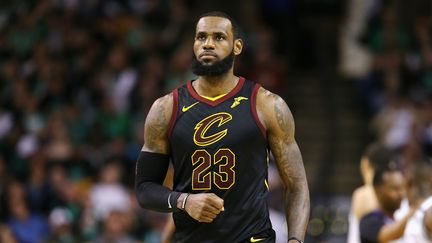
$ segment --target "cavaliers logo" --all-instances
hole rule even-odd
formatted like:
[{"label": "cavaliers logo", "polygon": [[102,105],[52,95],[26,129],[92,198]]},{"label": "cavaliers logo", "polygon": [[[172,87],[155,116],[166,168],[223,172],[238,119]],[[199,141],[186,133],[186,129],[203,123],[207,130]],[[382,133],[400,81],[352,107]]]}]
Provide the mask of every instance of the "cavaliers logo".
[{"label": "cavaliers logo", "polygon": [[228,113],[224,112],[220,112],[209,116],[205,118],[198,123],[197,124],[194,129],[195,130],[194,135],[194,140],[195,144],[202,147],[210,145],[218,141],[227,135],[228,129],[225,129],[216,133],[208,135],[207,132],[210,128],[210,127],[215,126],[220,127],[224,124],[231,120],[232,120],[232,115]]}]

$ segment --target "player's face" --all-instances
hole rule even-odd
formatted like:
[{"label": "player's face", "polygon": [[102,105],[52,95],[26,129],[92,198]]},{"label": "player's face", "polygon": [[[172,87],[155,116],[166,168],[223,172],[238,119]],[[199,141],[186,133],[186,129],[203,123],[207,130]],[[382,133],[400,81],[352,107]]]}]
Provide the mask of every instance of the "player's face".
[{"label": "player's face", "polygon": [[232,26],[230,20],[220,17],[208,16],[200,19],[197,24],[194,45],[193,47],[195,56],[198,62],[205,66],[211,66],[232,54],[236,55],[240,54],[242,47],[242,43],[240,39],[234,40],[234,36],[232,30]]},{"label": "player's face", "polygon": [[405,187],[406,185],[405,180],[401,172],[397,171],[392,172],[388,172],[383,175],[383,184],[377,187],[376,191],[378,199],[382,207],[387,210],[393,212],[397,210],[400,206],[401,201],[406,195]]}]

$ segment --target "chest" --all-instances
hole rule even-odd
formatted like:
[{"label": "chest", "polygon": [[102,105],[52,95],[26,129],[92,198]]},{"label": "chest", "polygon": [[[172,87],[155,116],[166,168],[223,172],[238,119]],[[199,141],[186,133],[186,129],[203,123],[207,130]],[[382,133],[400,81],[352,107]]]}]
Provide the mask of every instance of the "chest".
[{"label": "chest", "polygon": [[171,139],[175,146],[199,148],[218,147],[222,145],[232,147],[236,147],[247,143],[259,135],[258,130],[252,115],[249,100],[245,98],[240,102],[236,102],[235,97],[213,107],[207,104],[196,101],[192,103],[193,108],[188,102],[179,101],[179,112],[173,130]]}]

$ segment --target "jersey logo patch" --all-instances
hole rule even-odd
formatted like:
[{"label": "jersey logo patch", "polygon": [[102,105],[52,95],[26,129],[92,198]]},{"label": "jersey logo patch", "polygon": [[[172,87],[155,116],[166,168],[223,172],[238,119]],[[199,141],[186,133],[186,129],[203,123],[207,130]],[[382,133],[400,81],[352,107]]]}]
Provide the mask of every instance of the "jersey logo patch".
[{"label": "jersey logo patch", "polygon": [[250,242],[257,242],[267,239],[265,238],[259,238],[251,237],[250,240]]},{"label": "jersey logo patch", "polygon": [[236,98],[235,96],[234,101],[231,106],[231,108],[233,108],[241,104],[239,103],[243,100],[248,100],[248,98],[241,96],[237,97]]},{"label": "jersey logo patch", "polygon": [[228,113],[224,112],[220,112],[209,116],[198,122],[194,129],[195,130],[194,135],[194,143],[197,145],[202,147],[210,145],[222,139],[228,132],[228,128],[210,135],[207,135],[207,131],[214,125],[220,127],[224,124],[232,120],[232,115]]},{"label": "jersey logo patch", "polygon": [[187,111],[200,102],[196,102],[186,107],[184,105],[182,108],[182,112],[186,112]]}]

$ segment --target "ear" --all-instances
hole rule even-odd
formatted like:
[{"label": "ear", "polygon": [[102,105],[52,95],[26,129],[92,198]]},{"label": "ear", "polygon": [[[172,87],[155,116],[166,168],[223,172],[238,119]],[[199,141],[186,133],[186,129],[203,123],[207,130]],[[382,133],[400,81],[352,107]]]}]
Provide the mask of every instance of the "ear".
[{"label": "ear", "polygon": [[241,54],[243,47],[243,43],[242,39],[236,39],[234,42],[234,53],[236,56]]}]

